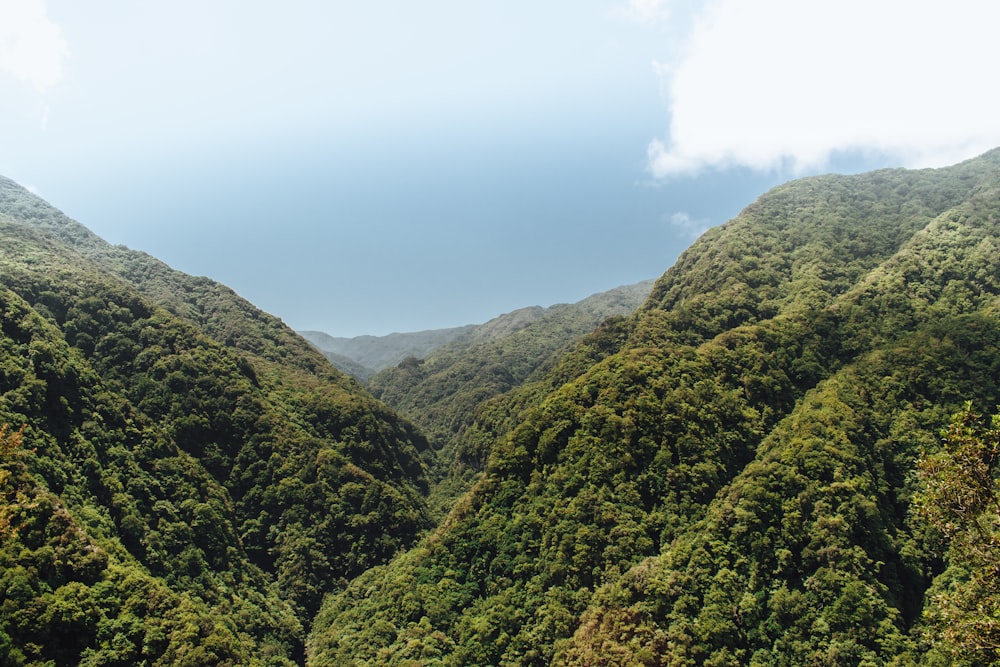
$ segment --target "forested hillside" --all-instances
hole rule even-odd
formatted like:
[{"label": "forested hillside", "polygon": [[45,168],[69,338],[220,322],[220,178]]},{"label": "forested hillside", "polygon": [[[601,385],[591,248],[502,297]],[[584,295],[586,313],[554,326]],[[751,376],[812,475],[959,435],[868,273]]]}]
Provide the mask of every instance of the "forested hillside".
[{"label": "forested hillside", "polygon": [[143,253],[109,245],[18,185],[0,178],[0,664],[23,665],[805,665],[987,665],[1000,663],[1000,525],[997,518],[1000,420],[988,418],[1000,401],[1000,150],[951,168],[808,178],[774,189],[695,243],[654,285],[646,303],[631,315],[608,318],[572,310],[495,337],[443,347],[424,361],[409,359],[371,385],[412,419],[401,418],[279,321],[215,282],[177,272]]},{"label": "forested hillside", "polygon": [[[647,281],[595,294],[577,303],[521,309],[465,330],[453,341],[435,350],[425,359],[410,357],[394,368],[388,368],[371,378],[367,384],[372,393],[415,423],[428,438],[436,454],[432,475],[434,482],[431,503],[437,513],[447,511],[457,494],[466,491],[468,480],[484,466],[482,445],[493,439],[468,432],[477,417],[496,409],[491,400],[543,375],[572,345],[607,319],[631,314],[643,303],[654,281]],[[511,402],[504,402],[503,409],[509,410]]]},{"label": "forested hillside", "polygon": [[[951,168],[808,178],[765,194],[734,220],[705,234],[657,283],[646,305],[632,318],[607,322],[541,377],[482,408],[457,447],[480,452],[486,470],[435,531],[385,566],[370,570],[326,600],[309,636],[309,665],[983,665],[997,662],[998,564],[996,497],[997,438],[964,405],[992,411],[1000,395],[1000,150]],[[941,436],[953,414],[963,410],[947,438]]]},{"label": "forested hillside", "polygon": [[[614,315],[630,314],[644,301],[654,281],[650,280],[595,294],[574,304],[558,304],[548,307],[535,306],[523,308],[500,315],[483,324],[472,324],[460,327],[376,336],[367,335],[350,338],[334,337],[320,331],[300,331],[301,335],[314,345],[339,369],[366,383],[375,375],[410,359],[422,360],[441,356],[425,374],[436,374],[459,358],[480,356],[478,352],[469,348],[484,346],[515,334],[528,327],[541,331],[526,341],[534,349],[522,351],[517,344],[505,346],[516,350],[515,361],[521,361],[532,352],[545,356],[576,338],[590,332],[601,320]],[[396,379],[391,373],[376,381],[374,385],[389,387],[397,393],[405,393],[410,387],[409,374],[404,374],[402,387],[395,389]]]},{"label": "forested hillside", "polygon": [[412,542],[430,524],[425,506],[427,442],[416,430],[335,369],[293,331],[214,282],[177,273],[151,257],[108,244],[12,182],[0,178],[0,442],[2,495],[0,522],[0,664],[301,664],[304,637],[323,596]]}]

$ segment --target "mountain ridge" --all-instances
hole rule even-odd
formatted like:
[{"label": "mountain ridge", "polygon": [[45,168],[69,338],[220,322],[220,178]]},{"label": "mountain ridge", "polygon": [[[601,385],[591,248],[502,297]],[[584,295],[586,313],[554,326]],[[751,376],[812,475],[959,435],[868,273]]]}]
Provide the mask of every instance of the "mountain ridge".
[{"label": "mountain ridge", "polygon": [[175,271],[147,255],[111,245],[8,179],[0,179],[0,432],[18,436],[0,461],[8,485],[0,505],[0,559],[8,602],[0,610],[0,662],[76,664],[82,660],[99,664],[302,663],[305,632],[323,595],[406,545],[431,524],[425,507],[427,442],[413,427],[332,366],[302,338],[222,285]]},{"label": "mountain ridge", "polygon": [[[765,193],[732,220],[703,234],[653,285],[641,307],[611,318],[567,306],[472,341],[473,329],[419,360],[412,357],[372,378],[371,394],[285,325],[209,279],[187,276],[144,254],[112,246],[11,181],[0,179],[0,534],[0,662],[5,664],[488,665],[894,665],[986,665],[1000,660],[980,639],[993,640],[1000,593],[988,575],[1000,560],[1000,538],[988,513],[962,534],[926,482],[930,470],[965,505],[963,465],[986,465],[984,493],[997,495],[995,441],[969,407],[1000,404],[1000,149],[949,168],[801,178]],[[935,507],[937,524],[920,510]]]},{"label": "mountain ridge", "polygon": [[335,337],[320,331],[307,330],[298,332],[324,354],[333,364],[361,381],[365,381],[380,370],[397,364],[408,356],[422,357],[439,347],[455,339],[464,331],[476,325],[466,325],[462,327],[424,330],[415,332],[396,332],[382,336],[366,335],[351,337]]},{"label": "mountain ridge", "polygon": [[637,314],[594,333],[536,383],[514,390],[494,415],[482,412],[471,430],[487,435],[486,468],[432,535],[327,600],[309,637],[312,664],[362,664],[370,659],[391,666],[424,656],[446,665],[528,664],[599,665],[978,664],[975,656],[951,654],[935,618],[976,612],[958,608],[939,611],[941,587],[963,585],[961,552],[944,551],[910,509],[915,461],[940,446],[936,435],[965,399],[988,407],[1000,400],[1000,247],[1000,150],[943,170],[899,170],[798,180],[764,194],[735,219],[703,235],[658,282]]},{"label": "mountain ridge", "polygon": [[324,354],[334,365],[362,382],[366,382],[379,372],[397,365],[408,357],[423,359],[445,346],[454,344],[467,346],[508,335],[571,306],[593,313],[600,319],[614,315],[628,314],[643,302],[654,281],[647,280],[593,294],[572,304],[559,303],[548,306],[528,306],[501,314],[483,323],[414,332],[397,332],[382,336],[364,335],[353,337],[335,337],[320,331],[302,331],[298,332]]}]

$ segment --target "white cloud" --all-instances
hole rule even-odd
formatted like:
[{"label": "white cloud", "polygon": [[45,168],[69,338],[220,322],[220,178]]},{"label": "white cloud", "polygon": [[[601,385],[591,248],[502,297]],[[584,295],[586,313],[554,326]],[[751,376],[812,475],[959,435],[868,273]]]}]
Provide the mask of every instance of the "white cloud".
[{"label": "white cloud", "polygon": [[799,171],[825,164],[832,154],[841,151],[875,152],[892,155],[912,166],[936,166],[967,158],[1000,144],[1000,89],[994,84],[1000,52],[994,32],[1000,21],[1000,3],[966,0],[937,3],[907,0],[848,0],[803,2],[799,0],[715,0],[705,3],[679,59],[660,67],[670,110],[669,138],[649,144],[651,170],[658,176],[695,172],[708,167],[746,166],[761,169],[781,167]]},{"label": "white cloud", "polygon": [[40,92],[58,83],[63,75],[63,63],[69,52],[68,44],[62,36],[60,28],[47,17],[44,0],[0,0],[0,71],[30,84]]},{"label": "white cloud", "polygon": [[667,0],[629,0],[626,6],[616,9],[615,14],[621,17],[646,23],[650,23],[665,20],[669,15]]},{"label": "white cloud", "polygon": [[696,239],[709,229],[712,225],[709,220],[692,218],[687,212],[676,212],[668,217],[664,216],[666,223],[683,237],[690,240]]}]

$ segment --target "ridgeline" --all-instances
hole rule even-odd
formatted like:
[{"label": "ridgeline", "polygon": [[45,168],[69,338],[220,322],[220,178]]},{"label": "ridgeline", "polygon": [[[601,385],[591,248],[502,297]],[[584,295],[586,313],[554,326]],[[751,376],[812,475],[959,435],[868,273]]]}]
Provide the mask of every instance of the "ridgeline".
[{"label": "ridgeline", "polygon": [[336,369],[305,340],[222,285],[176,272],[150,256],[106,243],[18,185],[0,178],[0,663],[16,665],[560,665],[988,665],[1000,662],[1000,531],[996,513],[999,424],[979,415],[1000,403],[1000,150],[952,167],[801,179],[767,192],[733,220],[704,234],[655,284],[641,308],[608,318],[572,312],[485,340],[452,342],[380,372],[367,388]]}]

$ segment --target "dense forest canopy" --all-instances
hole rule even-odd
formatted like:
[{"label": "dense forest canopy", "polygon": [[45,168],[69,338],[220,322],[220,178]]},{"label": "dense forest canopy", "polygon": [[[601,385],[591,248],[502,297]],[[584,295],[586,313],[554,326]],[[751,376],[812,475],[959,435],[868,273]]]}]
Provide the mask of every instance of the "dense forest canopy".
[{"label": "dense forest canopy", "polygon": [[0,178],[0,601],[0,663],[16,665],[897,665],[987,665],[999,662],[998,420],[991,417],[1000,395],[1000,150],[951,168],[806,178],[767,192],[732,221],[703,235],[655,284],[647,301],[636,312],[590,322],[578,312],[475,345],[442,348],[426,360],[408,359],[372,380],[373,391],[409,416],[402,418],[281,323],[211,280],[184,275],[144,254],[108,244],[12,182]]},{"label": "dense forest canopy", "polygon": [[652,280],[593,295],[577,303],[524,309],[500,316],[484,324],[469,328],[452,341],[435,349],[425,358],[409,357],[393,368],[388,368],[370,378],[366,385],[372,393],[419,426],[435,450],[430,505],[436,516],[447,513],[457,497],[467,489],[472,477],[482,469],[492,438],[475,430],[476,421],[485,421],[484,412],[491,409],[497,398],[543,375],[580,339],[610,317],[629,315],[645,300],[652,285]]},{"label": "dense forest canopy", "polygon": [[[4,333],[0,350],[0,423],[20,428],[25,454],[9,461],[8,497],[32,499],[13,505],[2,556],[8,581],[1,613],[3,661],[110,664],[179,664],[185,651],[205,662],[247,662],[262,656],[300,663],[304,635],[323,595],[408,545],[428,524],[425,438],[334,368],[291,330],[212,281],[177,273],[147,255],[108,245],[8,180],[0,183],[0,319]],[[75,624],[63,625],[51,615],[61,596],[70,596],[65,613]],[[154,607],[148,601],[150,585],[167,597]],[[84,576],[73,560],[89,563]],[[57,639],[72,631],[73,645]]]},{"label": "dense forest canopy", "polygon": [[613,665],[988,664],[991,658],[940,632],[934,618],[963,609],[960,599],[943,611],[940,587],[960,586],[969,574],[938,529],[913,510],[913,495],[921,491],[915,462],[941,447],[940,431],[966,400],[990,408],[1000,399],[1000,325],[999,152],[951,168],[812,178],[785,185],[761,197],[734,220],[705,234],[658,282],[645,306],[632,318],[606,323],[541,378],[482,408],[463,445],[487,453],[485,472],[434,532],[389,564],[366,573],[326,601],[312,629],[308,655],[312,664]]}]

